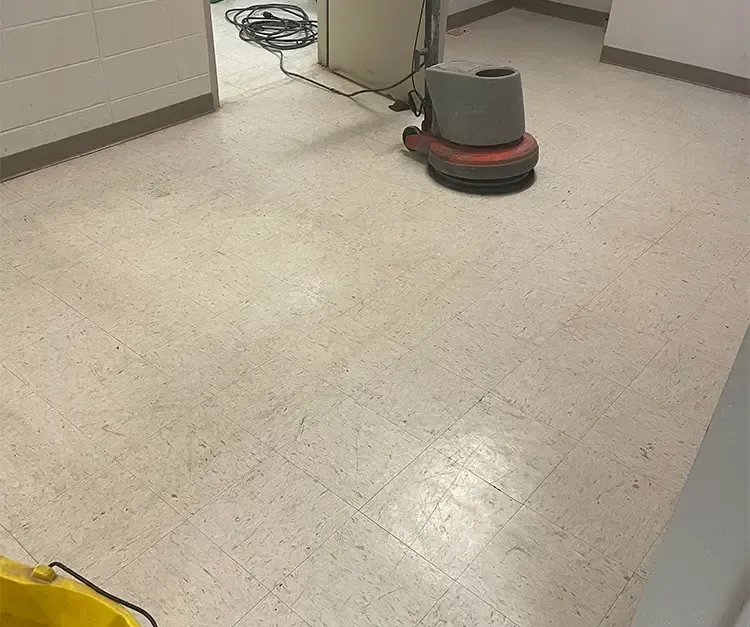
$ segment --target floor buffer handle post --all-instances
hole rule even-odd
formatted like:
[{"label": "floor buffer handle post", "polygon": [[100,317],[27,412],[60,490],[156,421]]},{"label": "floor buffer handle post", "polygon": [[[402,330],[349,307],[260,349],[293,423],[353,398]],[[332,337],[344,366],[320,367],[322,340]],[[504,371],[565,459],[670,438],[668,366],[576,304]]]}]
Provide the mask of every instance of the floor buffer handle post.
[{"label": "floor buffer handle post", "polygon": [[[425,0],[425,12],[424,35],[425,50],[424,65],[426,69],[440,62],[441,31],[441,5],[444,0]],[[424,120],[422,126],[422,130],[428,132],[436,127],[433,108],[426,80],[425,79],[424,91],[425,95],[423,105]]]}]

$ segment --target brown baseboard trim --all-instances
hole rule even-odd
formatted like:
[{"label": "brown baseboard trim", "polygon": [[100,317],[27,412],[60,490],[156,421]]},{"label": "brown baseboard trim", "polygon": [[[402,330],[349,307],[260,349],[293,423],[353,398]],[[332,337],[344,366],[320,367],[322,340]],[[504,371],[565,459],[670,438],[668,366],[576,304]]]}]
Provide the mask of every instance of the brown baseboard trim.
[{"label": "brown baseboard trim", "polygon": [[750,79],[714,70],[622,49],[612,47],[604,45],[601,51],[600,58],[601,62],[625,67],[726,91],[750,95]]},{"label": "brown baseboard trim", "polygon": [[0,182],[7,179],[116,144],[211,112],[215,109],[213,95],[209,93],[203,95],[125,120],[36,147],[0,158]]},{"label": "brown baseboard trim", "polygon": [[480,20],[513,8],[513,0],[490,0],[490,1],[468,9],[452,14],[447,17],[447,30],[462,27]]},{"label": "brown baseboard trim", "polygon": [[514,4],[516,8],[557,18],[601,27],[605,26],[609,17],[608,13],[591,9],[555,2],[551,0],[515,0]]}]

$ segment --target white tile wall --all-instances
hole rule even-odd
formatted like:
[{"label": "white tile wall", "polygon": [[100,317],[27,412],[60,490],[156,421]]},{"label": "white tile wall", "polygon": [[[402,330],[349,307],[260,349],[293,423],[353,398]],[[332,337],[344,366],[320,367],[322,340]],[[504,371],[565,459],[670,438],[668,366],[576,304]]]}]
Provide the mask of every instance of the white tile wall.
[{"label": "white tile wall", "polygon": [[172,40],[172,27],[170,19],[169,4],[167,0],[151,0],[96,12],[96,26],[102,56],[108,56],[130,51]]},{"label": "white tile wall", "polygon": [[0,118],[0,130],[4,131],[59,116],[106,101],[99,59],[0,83],[0,100],[2,111]]},{"label": "white tile wall", "polygon": [[64,17],[22,26],[8,28],[3,30],[3,57],[0,66],[0,80],[8,80],[98,58],[98,51],[94,24],[91,13],[83,13],[78,15]]},{"label": "white tile wall", "polygon": [[207,74],[209,70],[209,64],[208,45],[206,37],[202,34],[198,34],[180,39],[174,41],[177,61],[179,79],[184,80],[195,76]]},{"label": "white tile wall", "polygon": [[155,110],[177,102],[185,101],[197,95],[210,92],[210,77],[206,74],[190,79],[181,81],[111,102],[112,121],[116,122],[134,117],[144,110]]},{"label": "white tile wall", "polygon": [[0,26],[6,28],[43,20],[90,11],[90,0],[1,0],[0,5]]},{"label": "white tile wall", "polygon": [[146,113],[211,91],[209,52],[205,20],[205,0],[0,0],[0,156],[5,156],[85,131]]},{"label": "white tile wall", "polygon": [[112,121],[109,103],[105,102],[88,108],[79,110],[33,124],[18,127],[2,134],[2,144],[4,151],[1,156],[23,151],[30,147],[43,145],[100,127],[105,126]]},{"label": "white tile wall", "polygon": [[203,11],[203,6],[198,2],[191,0],[169,0],[173,27],[173,35],[175,39],[203,32],[205,28],[205,19]]},{"label": "white tile wall", "polygon": [[103,59],[103,63],[107,92],[111,100],[118,99],[176,82],[178,78],[177,64],[174,45],[171,41],[166,43],[121,54]]}]

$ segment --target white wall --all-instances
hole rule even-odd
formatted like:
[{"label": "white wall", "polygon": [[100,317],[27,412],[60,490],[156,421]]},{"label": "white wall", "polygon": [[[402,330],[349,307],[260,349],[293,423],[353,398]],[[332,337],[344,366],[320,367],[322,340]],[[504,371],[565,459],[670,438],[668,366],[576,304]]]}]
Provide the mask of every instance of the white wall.
[{"label": "white wall", "polygon": [[447,11],[449,15],[478,6],[485,3],[490,0],[448,0]]},{"label": "white wall", "polygon": [[129,118],[211,92],[210,67],[204,0],[0,0],[0,156],[5,156]]},{"label": "white wall", "polygon": [[[586,8],[609,13],[612,2],[612,0],[552,0],[558,3]],[[489,0],[449,0],[448,5],[448,13],[453,14],[483,4]]]},{"label": "white wall", "polygon": [[612,5],[612,0],[552,0],[558,3],[590,9],[606,13],[609,13]]},{"label": "white wall", "polygon": [[636,52],[736,75],[750,78],[750,0],[614,0],[604,44],[608,46]]}]

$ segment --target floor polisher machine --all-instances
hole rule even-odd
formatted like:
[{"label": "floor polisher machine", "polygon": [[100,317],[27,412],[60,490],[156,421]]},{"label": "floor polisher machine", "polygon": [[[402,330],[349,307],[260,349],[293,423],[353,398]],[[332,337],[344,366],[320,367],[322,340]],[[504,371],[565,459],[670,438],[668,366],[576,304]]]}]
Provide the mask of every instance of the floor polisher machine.
[{"label": "floor polisher machine", "polygon": [[535,167],[539,158],[539,147],[534,137],[525,131],[525,119],[521,75],[515,68],[462,61],[439,62],[441,15],[441,0],[425,0],[424,10],[425,26],[425,48],[422,52],[426,83],[421,127],[410,126],[403,130],[403,142],[408,150],[426,155],[430,173],[438,182],[458,190],[479,193],[504,193],[524,188],[533,181]]}]

